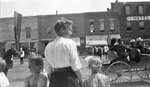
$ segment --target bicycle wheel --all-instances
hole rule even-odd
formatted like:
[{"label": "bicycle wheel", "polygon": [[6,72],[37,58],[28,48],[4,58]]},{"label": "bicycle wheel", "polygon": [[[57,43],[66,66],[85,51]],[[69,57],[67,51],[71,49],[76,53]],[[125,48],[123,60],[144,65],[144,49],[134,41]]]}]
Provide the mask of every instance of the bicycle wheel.
[{"label": "bicycle wheel", "polygon": [[146,67],[145,67],[141,69],[137,69],[136,72],[137,74],[140,78],[142,80],[150,79],[150,68]]},{"label": "bicycle wheel", "polygon": [[126,82],[132,79],[132,72],[130,72],[131,66],[127,63],[123,61],[117,61],[113,63],[106,69],[105,74],[109,76],[111,81],[118,82]]}]

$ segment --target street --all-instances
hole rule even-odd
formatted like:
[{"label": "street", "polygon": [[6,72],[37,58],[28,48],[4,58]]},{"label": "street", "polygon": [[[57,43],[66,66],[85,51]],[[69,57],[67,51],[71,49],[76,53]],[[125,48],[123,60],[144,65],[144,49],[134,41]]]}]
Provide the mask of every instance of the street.
[{"label": "street", "polygon": [[[23,87],[24,83],[23,82],[25,77],[27,77],[30,73],[28,68],[28,64],[27,59],[25,59],[24,64],[21,65],[18,59],[15,59],[14,62],[14,66],[13,68],[9,70],[8,74],[8,78],[11,84],[10,83],[10,87]],[[111,87],[150,87],[150,84],[146,82],[142,81],[131,81],[133,82],[128,82],[114,83],[111,84]],[[89,70],[85,68],[84,67],[81,71],[83,78],[86,78],[89,74]],[[83,66],[86,66],[84,60],[81,59]],[[45,68],[47,68],[47,62],[45,62]],[[129,78],[127,77],[122,77],[125,78]]]}]

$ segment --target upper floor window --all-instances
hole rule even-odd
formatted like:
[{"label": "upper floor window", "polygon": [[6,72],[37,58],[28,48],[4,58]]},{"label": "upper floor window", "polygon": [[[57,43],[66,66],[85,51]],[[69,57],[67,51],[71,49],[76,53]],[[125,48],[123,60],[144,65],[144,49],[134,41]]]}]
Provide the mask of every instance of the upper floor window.
[{"label": "upper floor window", "polygon": [[99,30],[102,31],[104,31],[104,19],[99,19],[100,26]]},{"label": "upper floor window", "polygon": [[126,15],[130,15],[131,13],[131,9],[129,5],[126,5],[125,8],[125,13]]},{"label": "upper floor window", "polygon": [[114,18],[110,18],[109,21],[110,29],[111,31],[115,30],[115,22],[114,24],[115,20]]},{"label": "upper floor window", "polygon": [[143,5],[139,5],[138,7],[138,11],[140,15],[143,15],[144,13],[144,6]]},{"label": "upper floor window", "polygon": [[94,32],[95,30],[94,24],[95,20],[94,19],[90,19],[89,22],[89,24],[90,32]]},{"label": "upper floor window", "polygon": [[31,38],[31,27],[25,27],[26,37],[27,38]]}]

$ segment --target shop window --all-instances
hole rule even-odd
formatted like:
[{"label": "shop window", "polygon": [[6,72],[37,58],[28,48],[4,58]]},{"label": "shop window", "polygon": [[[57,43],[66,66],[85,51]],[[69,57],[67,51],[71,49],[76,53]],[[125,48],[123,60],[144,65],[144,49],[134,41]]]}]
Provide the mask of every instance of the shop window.
[{"label": "shop window", "polygon": [[102,31],[104,31],[104,19],[101,19],[99,20],[100,26],[99,30]]},{"label": "shop window", "polygon": [[126,5],[125,8],[125,13],[126,15],[130,15],[131,13],[131,9],[129,5]]},{"label": "shop window", "polygon": [[25,27],[26,37],[27,38],[31,38],[31,27]]},{"label": "shop window", "polygon": [[139,5],[138,7],[138,11],[140,15],[143,15],[144,13],[144,6],[143,5]]}]

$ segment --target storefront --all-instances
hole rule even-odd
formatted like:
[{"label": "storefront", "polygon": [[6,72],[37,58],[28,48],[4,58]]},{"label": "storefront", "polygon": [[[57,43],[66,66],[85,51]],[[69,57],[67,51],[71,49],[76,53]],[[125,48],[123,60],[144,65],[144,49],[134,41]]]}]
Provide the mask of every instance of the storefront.
[{"label": "storefront", "polygon": [[86,46],[98,45],[96,46],[100,45],[98,46],[103,46],[108,45],[108,41],[107,43],[108,38],[110,39],[113,38],[120,38],[120,34],[113,34],[109,35],[110,36],[108,37],[109,36],[107,35],[98,35],[86,36]]}]

